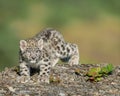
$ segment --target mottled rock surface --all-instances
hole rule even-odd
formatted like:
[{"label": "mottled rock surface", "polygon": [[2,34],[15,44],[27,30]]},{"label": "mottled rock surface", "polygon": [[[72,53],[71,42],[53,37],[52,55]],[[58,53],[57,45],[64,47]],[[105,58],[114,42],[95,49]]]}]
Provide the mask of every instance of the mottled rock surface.
[{"label": "mottled rock surface", "polygon": [[[0,96],[120,96],[120,66],[116,66],[114,70],[111,75],[107,75],[109,76],[103,78],[101,81],[97,82],[93,82],[87,81],[88,79],[87,75],[86,77],[85,75],[91,67],[92,68],[101,66],[105,66],[105,64],[83,64],[76,66],[70,66],[66,64],[64,65],[57,64],[51,71],[51,82],[50,84],[36,83],[38,74],[33,74],[35,75],[31,76],[31,81],[24,83],[17,82],[17,81],[19,78],[19,76],[16,71],[15,68],[5,68],[5,70],[1,72],[0,73]],[[79,70],[79,74],[76,74],[76,70]]]}]

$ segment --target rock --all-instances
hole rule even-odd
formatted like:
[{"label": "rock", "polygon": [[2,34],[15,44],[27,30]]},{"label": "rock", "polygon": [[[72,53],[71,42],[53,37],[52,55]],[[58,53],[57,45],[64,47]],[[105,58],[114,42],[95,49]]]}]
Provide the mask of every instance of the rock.
[{"label": "rock", "polygon": [[98,82],[93,82],[87,81],[88,77],[84,75],[88,72],[88,70],[91,68],[103,66],[107,65],[105,64],[84,64],[72,66],[70,66],[66,64],[65,65],[57,64],[51,71],[51,80],[50,84],[42,83],[38,83],[37,80],[38,74],[34,74],[29,81],[25,83],[17,82],[19,77],[19,76],[15,70],[12,69],[14,68],[6,68],[4,71],[0,72],[0,96],[120,96],[120,66],[116,66],[114,70],[111,75],[109,75]]}]

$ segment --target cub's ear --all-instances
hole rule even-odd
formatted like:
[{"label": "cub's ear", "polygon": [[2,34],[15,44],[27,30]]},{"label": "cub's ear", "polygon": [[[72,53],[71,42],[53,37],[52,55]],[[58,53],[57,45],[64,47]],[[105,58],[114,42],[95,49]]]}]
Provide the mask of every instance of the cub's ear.
[{"label": "cub's ear", "polygon": [[27,47],[27,42],[24,40],[20,40],[20,47],[21,51],[25,51]]},{"label": "cub's ear", "polygon": [[41,38],[38,42],[38,46],[40,50],[41,49],[42,51],[43,45],[43,40]]}]

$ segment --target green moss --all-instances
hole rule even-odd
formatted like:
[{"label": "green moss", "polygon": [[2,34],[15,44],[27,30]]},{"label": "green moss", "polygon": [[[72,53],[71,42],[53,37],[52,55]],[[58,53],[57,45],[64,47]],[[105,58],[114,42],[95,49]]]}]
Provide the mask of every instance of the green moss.
[{"label": "green moss", "polygon": [[104,76],[108,76],[109,75],[113,72],[114,68],[112,64],[109,64],[104,67],[91,68],[87,73],[86,75],[90,78],[87,79],[90,81],[100,81]]}]

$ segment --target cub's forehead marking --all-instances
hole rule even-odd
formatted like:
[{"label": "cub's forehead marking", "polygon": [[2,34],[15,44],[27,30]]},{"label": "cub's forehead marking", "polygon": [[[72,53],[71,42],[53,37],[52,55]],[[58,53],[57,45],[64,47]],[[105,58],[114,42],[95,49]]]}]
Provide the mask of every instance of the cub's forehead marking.
[{"label": "cub's forehead marking", "polygon": [[37,47],[38,43],[37,45],[37,41],[33,40],[27,40],[27,46],[33,48],[33,47]]}]

